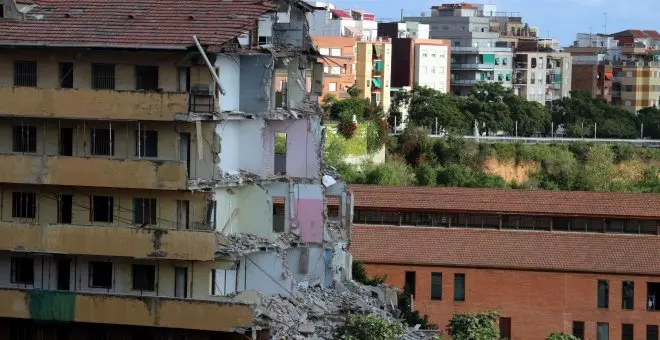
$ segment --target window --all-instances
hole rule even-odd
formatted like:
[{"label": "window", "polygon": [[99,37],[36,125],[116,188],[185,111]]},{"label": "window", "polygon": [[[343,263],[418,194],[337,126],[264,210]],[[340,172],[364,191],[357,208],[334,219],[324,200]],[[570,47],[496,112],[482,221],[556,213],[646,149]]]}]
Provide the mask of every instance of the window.
[{"label": "window", "polygon": [[34,61],[14,61],[14,86],[27,87],[37,87],[37,63]]},{"label": "window", "polygon": [[229,270],[211,269],[211,295],[218,296],[222,296],[236,292],[236,278],[237,272],[234,270]]},{"label": "window", "polygon": [[626,310],[630,310],[634,309],[634,282],[632,281],[623,281],[622,284],[622,309]]},{"label": "window", "polygon": [[69,62],[60,62],[59,65],[59,76],[60,88],[73,88],[73,63]]},{"label": "window", "polygon": [[431,66],[431,74],[435,74],[436,73],[436,69],[435,66]]},{"label": "window", "polygon": [[634,328],[633,324],[622,324],[622,335],[621,339],[624,340],[633,340],[633,336]]},{"label": "window", "polygon": [[428,74],[428,67],[426,66],[422,66],[421,71],[422,74]]},{"label": "window", "polygon": [[609,306],[609,281],[607,280],[598,280],[597,283],[597,307],[600,308],[608,308]]},{"label": "window", "polygon": [[609,324],[607,323],[603,323],[599,322],[598,324],[597,322],[597,340],[609,340]]},{"label": "window", "polygon": [[133,202],[134,223],[140,225],[150,224],[151,225],[157,225],[157,199],[141,198],[135,198]]},{"label": "window", "polygon": [[150,130],[136,130],[135,134],[136,142],[136,156],[141,157],[158,157],[158,132]]},{"label": "window", "polygon": [[500,339],[504,340],[505,339],[511,339],[511,318],[509,317],[501,317],[500,316],[499,321]]},{"label": "window", "polygon": [[329,66],[324,66],[324,73],[326,73],[326,74],[330,72],[330,70]]},{"label": "window", "polygon": [[405,280],[404,291],[405,293],[413,295],[413,297],[415,296],[416,276],[416,272],[412,271],[406,271],[405,274]]},{"label": "window", "polygon": [[159,88],[159,71],[158,66],[136,66],[135,70],[136,90],[142,90],[153,91]]},{"label": "window", "polygon": [[631,101],[627,100],[625,102],[625,106],[627,107],[631,107],[632,105]]},{"label": "window", "polygon": [[454,301],[465,301],[465,274],[461,273],[458,273],[454,275]]},{"label": "window", "polygon": [[155,291],[155,265],[132,264],[132,270],[133,290]]},{"label": "window", "polygon": [[341,67],[339,66],[332,66],[331,69],[331,74],[341,74]]},{"label": "window", "polygon": [[36,153],[36,126],[13,126],[13,144],[12,148],[13,152],[17,152]]},{"label": "window", "polygon": [[585,326],[583,321],[573,321],[572,330],[572,335],[576,337],[581,340],[584,340],[584,326]]},{"label": "window", "polygon": [[106,89],[115,90],[115,64],[92,64],[92,89]]},{"label": "window", "polygon": [[102,129],[92,128],[91,133],[91,143],[90,143],[92,155],[99,155],[110,156],[114,155],[114,130],[106,129]]},{"label": "window", "polygon": [[330,52],[330,55],[333,56],[341,56],[341,48],[332,48]]},{"label": "window", "polygon": [[633,75],[632,71],[627,71],[626,73],[626,77],[629,78],[633,77]]},{"label": "window", "polygon": [[113,272],[112,263],[108,262],[90,261],[89,264],[89,271],[88,284],[90,288],[105,288],[109,289],[112,288],[112,276]]},{"label": "window", "polygon": [[330,55],[330,53],[329,48],[320,48],[319,51],[320,54],[323,55]]},{"label": "window", "polygon": [[29,218],[31,219],[36,218],[36,193],[26,192],[12,192],[12,217],[17,218]]},{"label": "window", "polygon": [[432,273],[431,276],[431,299],[434,300],[442,300],[442,273]]},{"label": "window", "polygon": [[647,310],[653,311],[657,311],[659,309],[657,303],[657,299],[660,295],[660,282],[647,282]]},{"label": "window", "polygon": [[113,222],[113,217],[114,213],[113,206],[113,197],[107,196],[92,196],[91,201],[93,201],[91,205],[92,209],[91,213],[93,222],[106,222],[110,223]]},{"label": "window", "polygon": [[34,259],[26,257],[11,257],[11,283],[28,284],[34,284]]},{"label": "window", "polygon": [[333,82],[332,82],[328,84],[328,91],[331,92],[336,92],[337,90],[337,83]]},{"label": "window", "polygon": [[659,333],[658,326],[656,325],[647,325],[646,328],[646,340],[657,340],[659,339],[658,335]]}]

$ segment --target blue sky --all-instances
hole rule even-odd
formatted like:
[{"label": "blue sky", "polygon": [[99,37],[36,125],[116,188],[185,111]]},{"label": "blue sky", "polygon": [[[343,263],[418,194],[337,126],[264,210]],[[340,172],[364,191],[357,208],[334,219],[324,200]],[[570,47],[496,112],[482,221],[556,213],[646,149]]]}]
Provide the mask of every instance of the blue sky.
[{"label": "blue sky", "polygon": [[[627,29],[654,29],[660,31],[660,0],[635,0],[630,2],[621,0],[491,0],[473,1],[463,0],[463,2],[484,3],[491,3],[497,5],[498,11],[519,12],[523,19],[531,25],[538,28],[542,36],[550,35],[559,39],[562,46],[569,46],[575,39],[575,34],[579,32],[589,33],[590,27],[593,33],[603,32],[605,20],[603,13],[607,12],[607,32],[612,33]],[[330,0],[338,7],[347,8],[361,8],[375,13],[377,18],[399,18],[401,9],[405,10],[404,15],[417,16],[423,11],[429,12],[430,7],[444,3],[456,3],[462,1],[440,0],[434,1],[426,0]]]}]

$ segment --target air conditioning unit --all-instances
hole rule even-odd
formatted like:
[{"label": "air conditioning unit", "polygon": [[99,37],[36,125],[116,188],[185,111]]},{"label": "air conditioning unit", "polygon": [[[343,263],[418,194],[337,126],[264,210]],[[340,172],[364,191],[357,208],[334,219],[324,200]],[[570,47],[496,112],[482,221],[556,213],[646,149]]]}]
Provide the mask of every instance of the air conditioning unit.
[{"label": "air conditioning unit", "polygon": [[195,95],[200,95],[213,96],[215,92],[215,85],[213,84],[192,84],[191,87],[191,93]]}]

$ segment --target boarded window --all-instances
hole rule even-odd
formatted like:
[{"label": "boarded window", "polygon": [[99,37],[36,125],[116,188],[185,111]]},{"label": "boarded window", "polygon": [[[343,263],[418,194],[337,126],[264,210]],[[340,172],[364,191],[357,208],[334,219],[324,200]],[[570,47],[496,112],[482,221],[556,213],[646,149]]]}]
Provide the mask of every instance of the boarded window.
[{"label": "boarded window", "polygon": [[132,267],[133,290],[155,291],[155,266],[153,265],[133,264]]},{"label": "boarded window", "polygon": [[37,87],[37,63],[34,61],[14,61],[14,86],[27,87]]},{"label": "boarded window", "polygon": [[12,192],[12,217],[17,218],[27,218],[32,219],[36,218],[36,193],[28,192]]},{"label": "boarded window", "polygon": [[133,202],[134,219],[134,223],[141,225],[146,224],[157,225],[157,200],[152,198],[135,198]]},{"label": "boarded window", "polygon": [[112,275],[113,270],[111,262],[107,262],[91,261],[89,264],[89,269],[88,284],[90,288],[112,288]]},{"label": "boarded window", "polygon": [[12,148],[13,152],[35,153],[37,140],[36,133],[36,126],[13,126],[13,143]]},{"label": "boarded window", "polygon": [[115,90],[115,64],[92,64],[92,89],[100,89]]}]

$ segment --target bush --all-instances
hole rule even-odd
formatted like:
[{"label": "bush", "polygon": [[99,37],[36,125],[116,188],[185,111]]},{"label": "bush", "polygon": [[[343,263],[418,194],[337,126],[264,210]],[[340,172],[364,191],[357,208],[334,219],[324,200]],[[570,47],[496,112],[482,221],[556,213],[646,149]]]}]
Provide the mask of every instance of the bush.
[{"label": "bush", "polygon": [[457,314],[453,316],[447,328],[449,334],[453,340],[496,340],[498,337],[498,331],[496,325],[499,315],[497,312],[491,311],[492,312],[480,313]]},{"label": "bush", "polygon": [[425,164],[420,166],[415,169],[415,173],[418,185],[423,186],[435,186],[437,182],[437,172],[434,166],[427,164]]},{"label": "bush", "polygon": [[366,169],[365,175],[367,184],[390,185],[411,185],[415,183],[415,177],[410,168],[403,162],[396,160],[392,160],[375,166],[370,169]]},{"label": "bush", "polygon": [[441,186],[456,187],[477,187],[477,178],[471,169],[463,165],[453,164],[446,167],[438,169],[437,176],[437,185]]},{"label": "bush", "polygon": [[365,264],[361,261],[353,260],[352,265],[352,274],[353,280],[369,286],[377,286],[384,283],[387,279],[387,275],[377,276],[370,278],[367,274]]},{"label": "bush", "polygon": [[355,133],[357,129],[357,124],[351,121],[346,122],[344,121],[340,121],[337,126],[337,130],[338,134],[347,139],[348,139],[352,138]]},{"label": "bush", "polygon": [[635,148],[633,145],[626,143],[620,143],[612,146],[612,150],[614,155],[614,159],[617,164],[622,162],[629,161],[635,158]]},{"label": "bush", "polygon": [[561,332],[553,332],[545,339],[548,340],[578,340],[580,339],[574,336]]},{"label": "bush", "polygon": [[399,323],[390,324],[385,320],[373,315],[368,316],[356,315],[350,315],[344,324],[336,328],[333,332],[333,338],[337,340],[399,340],[404,334],[404,326]]}]

